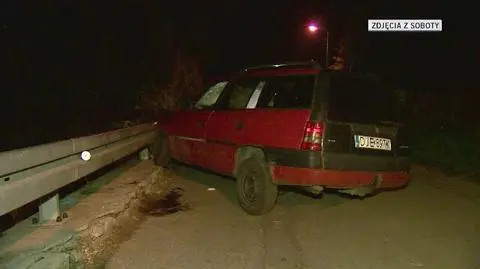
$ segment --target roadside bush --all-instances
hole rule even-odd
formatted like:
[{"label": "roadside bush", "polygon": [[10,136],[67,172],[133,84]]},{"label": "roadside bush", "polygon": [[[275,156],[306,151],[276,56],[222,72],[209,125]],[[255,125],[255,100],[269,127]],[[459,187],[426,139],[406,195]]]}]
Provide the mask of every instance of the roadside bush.
[{"label": "roadside bush", "polygon": [[476,129],[449,125],[451,126],[445,126],[433,128],[412,127],[409,129],[410,139],[410,155],[413,161],[416,162],[437,167],[450,174],[461,174],[476,173],[480,172],[480,143],[478,142],[480,137],[480,132]]},{"label": "roadside bush", "polygon": [[169,111],[178,109],[186,106],[194,99],[198,96],[202,89],[203,81],[199,63],[194,58],[179,52],[176,57],[171,80],[167,85],[150,85],[143,88],[140,93],[137,107],[142,113],[150,116],[162,114],[165,110]]},{"label": "roadside bush", "polygon": [[334,48],[334,53],[332,58],[333,60],[332,62],[329,66],[330,69],[337,70],[341,70],[345,69],[346,55],[346,43],[345,39],[342,39],[339,44],[338,47]]}]

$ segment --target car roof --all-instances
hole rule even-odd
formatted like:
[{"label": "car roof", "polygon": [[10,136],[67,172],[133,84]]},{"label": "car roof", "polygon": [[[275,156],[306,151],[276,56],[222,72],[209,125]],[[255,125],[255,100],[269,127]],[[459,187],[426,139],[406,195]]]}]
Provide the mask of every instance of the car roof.
[{"label": "car roof", "polygon": [[223,81],[228,81],[240,77],[261,76],[265,77],[274,76],[301,75],[313,74],[317,74],[321,71],[325,71],[328,69],[322,69],[320,65],[317,61],[313,60],[308,61],[292,62],[288,62],[272,64],[253,66],[247,67],[239,71],[220,76],[215,77],[208,80],[208,84],[212,84],[217,83]]},{"label": "car roof", "polygon": [[243,70],[243,75],[252,76],[279,76],[301,74],[315,74],[320,72],[321,68],[319,63],[314,60],[298,62],[288,62],[256,66],[248,67]]},{"label": "car roof", "polygon": [[248,67],[243,70],[246,72],[257,70],[268,69],[272,69],[293,68],[305,68],[320,69],[320,65],[317,61],[313,60],[308,61],[292,62],[274,63],[263,65]]}]

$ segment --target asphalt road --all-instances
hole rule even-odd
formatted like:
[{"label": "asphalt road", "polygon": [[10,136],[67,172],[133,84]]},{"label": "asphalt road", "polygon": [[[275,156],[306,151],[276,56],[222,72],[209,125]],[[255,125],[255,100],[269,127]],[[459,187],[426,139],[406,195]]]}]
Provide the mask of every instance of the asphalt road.
[{"label": "asphalt road", "polygon": [[[138,268],[199,269],[203,268],[234,269],[301,269],[309,268],[318,269],[398,269],[411,268],[454,269],[469,269],[480,268],[480,202],[462,196],[461,190],[454,193],[430,184],[437,179],[427,173],[417,173],[408,188],[392,192],[387,192],[362,200],[351,199],[328,193],[322,199],[316,199],[296,193],[288,193],[281,196],[277,207],[271,214],[260,217],[247,216],[237,205],[234,188],[234,181],[194,169],[176,165],[174,170],[183,177],[173,184],[185,190],[184,198],[190,206],[190,210],[161,217],[148,217],[129,240],[123,243],[108,263],[106,268]],[[469,185],[468,191],[480,197],[480,187]],[[212,192],[207,188],[216,188]]]}]

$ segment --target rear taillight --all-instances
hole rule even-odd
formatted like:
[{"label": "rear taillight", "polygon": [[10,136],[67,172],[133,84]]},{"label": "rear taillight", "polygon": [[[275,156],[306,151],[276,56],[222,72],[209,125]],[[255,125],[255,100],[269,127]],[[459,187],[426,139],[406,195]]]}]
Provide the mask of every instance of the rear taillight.
[{"label": "rear taillight", "polygon": [[309,121],[306,126],[304,138],[301,145],[301,149],[306,150],[318,151],[321,150],[321,144],[324,128],[324,126],[322,122],[315,122]]}]

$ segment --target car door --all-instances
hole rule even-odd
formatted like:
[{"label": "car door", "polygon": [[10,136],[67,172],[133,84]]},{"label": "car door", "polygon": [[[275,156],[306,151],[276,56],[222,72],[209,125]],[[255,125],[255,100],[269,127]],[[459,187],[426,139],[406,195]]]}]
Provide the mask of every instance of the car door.
[{"label": "car door", "polygon": [[216,154],[211,156],[213,167],[218,173],[231,174],[235,164],[235,153],[238,148],[246,145],[259,146],[266,150],[270,149],[275,151],[276,158],[283,156],[278,149],[290,149],[299,150],[302,142],[306,123],[310,117],[315,77],[314,74],[297,75],[270,77],[265,78],[252,76],[231,83],[220,106],[224,109],[215,111],[209,120],[206,137],[209,145]]},{"label": "car door", "polygon": [[204,158],[206,126],[208,121],[214,110],[214,108],[225,87],[228,83],[223,81],[215,84],[208,89],[195,104],[189,109],[177,112],[171,122],[172,122],[171,134],[169,135],[172,157],[183,162],[205,167],[206,166],[206,162]]},{"label": "car door", "polygon": [[208,168],[219,173],[230,175],[233,170],[235,159],[235,153],[238,146],[243,144],[243,140],[250,128],[247,125],[246,119],[252,115],[247,112],[255,108],[262,89],[266,83],[259,78],[240,78],[231,82],[227,88],[217,109],[211,116],[208,122],[206,136],[207,144],[209,155],[205,157],[209,160]]}]

